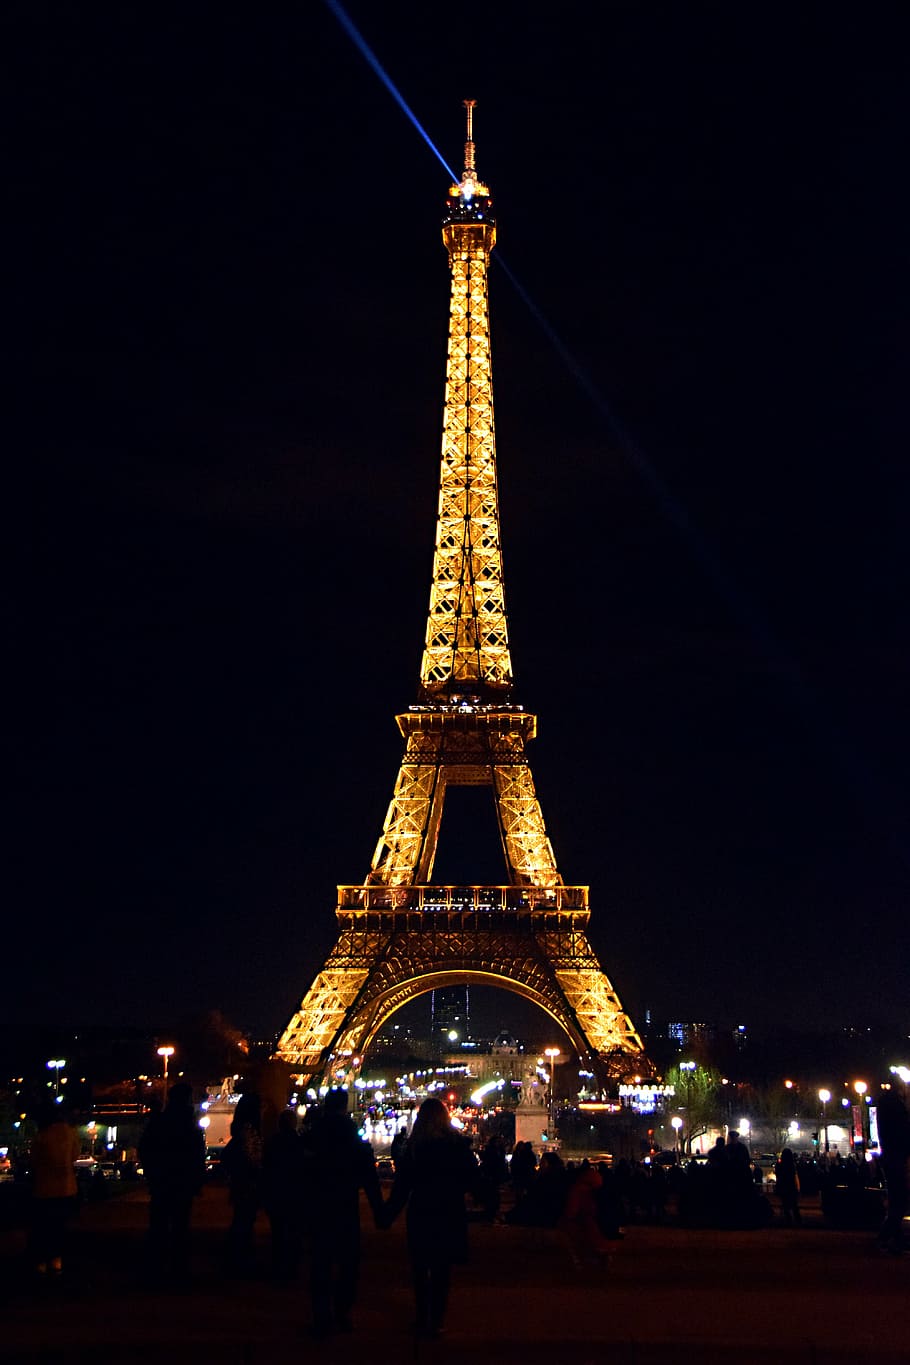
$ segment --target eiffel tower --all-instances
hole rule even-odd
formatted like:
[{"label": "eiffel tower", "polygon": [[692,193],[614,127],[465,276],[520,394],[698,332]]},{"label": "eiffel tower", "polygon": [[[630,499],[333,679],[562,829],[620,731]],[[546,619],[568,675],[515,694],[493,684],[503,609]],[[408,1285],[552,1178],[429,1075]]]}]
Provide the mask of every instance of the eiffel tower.
[{"label": "eiffel tower", "polygon": [[[498,986],[531,1000],[560,1025],[604,1090],[645,1065],[642,1044],[588,941],[588,887],[563,884],[543,819],[525,749],[536,733],[536,717],[511,701],[512,679],[501,557],[490,355],[487,272],[496,234],[490,192],[476,173],[472,101],[465,101],[467,124],[464,171],[459,183],[450,186],[442,231],[452,276],[439,505],[428,620],[416,703],[396,718],[406,748],[384,825],[365,884],[338,887],[336,944],[280,1039],[276,1057],[292,1065],[302,1084],[355,1071],[385,1019],[406,1002],[430,989],[471,983]],[[506,885],[437,886],[432,875],[446,791],[451,784],[490,787],[505,859]]]}]

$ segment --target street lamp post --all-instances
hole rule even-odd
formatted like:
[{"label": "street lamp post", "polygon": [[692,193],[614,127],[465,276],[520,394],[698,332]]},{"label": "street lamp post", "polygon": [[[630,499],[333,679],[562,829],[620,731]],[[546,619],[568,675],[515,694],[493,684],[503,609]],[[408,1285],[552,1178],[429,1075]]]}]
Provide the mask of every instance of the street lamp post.
[{"label": "street lamp post", "polygon": [[693,1061],[679,1062],[679,1070],[685,1072],[686,1090],[686,1105],[685,1144],[687,1153],[691,1157],[692,1124],[691,1099],[692,1076],[696,1068],[696,1063]]},{"label": "street lamp post", "polygon": [[823,1107],[823,1114],[824,1152],[827,1156],[829,1150],[827,1116],[827,1104],[831,1098],[831,1092],[827,1088],[823,1088],[818,1091],[818,1097]]},{"label": "street lamp post", "polygon": [[861,1080],[854,1081],[853,1087],[858,1099],[860,1110],[860,1126],[862,1146],[864,1153],[867,1145],[867,1120],[865,1096],[868,1088],[866,1082]]},{"label": "street lamp post", "polygon": [[172,1045],[157,1047],[157,1055],[162,1058],[163,1064],[163,1101],[166,1105],[168,1090],[168,1066],[169,1058],[174,1055],[175,1049]]},{"label": "street lamp post", "polygon": [[678,1116],[671,1117],[671,1125],[674,1131],[675,1139],[674,1149],[678,1162],[680,1157],[680,1130],[683,1125],[682,1119]]},{"label": "street lamp post", "polygon": [[55,1100],[59,1102],[60,1071],[65,1068],[66,1064],[65,1059],[49,1059],[46,1064],[48,1069],[54,1070],[55,1076],[54,1080],[55,1088]]},{"label": "street lamp post", "polygon": [[548,1127],[550,1139],[554,1139],[556,1135],[555,1128],[555,1070],[556,1062],[560,1054],[560,1049],[553,1047],[548,1047],[544,1052],[549,1061],[549,1072],[550,1078],[549,1093]]}]

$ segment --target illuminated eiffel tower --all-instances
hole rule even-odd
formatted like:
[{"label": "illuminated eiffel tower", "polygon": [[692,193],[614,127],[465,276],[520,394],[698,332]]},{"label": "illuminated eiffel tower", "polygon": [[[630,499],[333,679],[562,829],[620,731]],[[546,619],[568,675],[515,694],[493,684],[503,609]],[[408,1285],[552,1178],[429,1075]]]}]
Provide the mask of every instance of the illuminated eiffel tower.
[{"label": "illuminated eiffel tower", "polygon": [[[644,1065],[642,1044],[588,941],[588,887],[564,885],[546,831],[525,749],[536,733],[536,717],[511,701],[512,679],[501,560],[489,336],[487,271],[496,235],[489,188],[476,176],[472,129],[473,101],[468,101],[464,174],[450,189],[442,230],[452,277],[439,507],[428,619],[417,703],[396,718],[406,747],[385,823],[365,884],[338,887],[336,944],[280,1039],[277,1055],[300,1073],[301,1083],[354,1070],[389,1014],[419,994],[452,985],[487,984],[515,992],[539,1006],[567,1032],[579,1056],[604,1088]],[[436,886],[432,874],[446,790],[452,784],[490,787],[505,859],[506,885]]]}]

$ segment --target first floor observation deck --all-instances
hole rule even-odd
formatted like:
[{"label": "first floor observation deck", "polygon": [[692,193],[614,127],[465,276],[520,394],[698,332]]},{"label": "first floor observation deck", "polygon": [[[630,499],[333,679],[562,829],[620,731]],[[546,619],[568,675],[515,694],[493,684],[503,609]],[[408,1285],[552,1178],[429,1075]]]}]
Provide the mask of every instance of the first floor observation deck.
[{"label": "first floor observation deck", "polygon": [[498,931],[502,930],[534,932],[585,928],[589,920],[588,887],[559,885],[548,887],[513,885],[427,885],[391,886],[375,885],[338,886],[337,917],[343,927],[365,930],[424,932],[459,930]]}]

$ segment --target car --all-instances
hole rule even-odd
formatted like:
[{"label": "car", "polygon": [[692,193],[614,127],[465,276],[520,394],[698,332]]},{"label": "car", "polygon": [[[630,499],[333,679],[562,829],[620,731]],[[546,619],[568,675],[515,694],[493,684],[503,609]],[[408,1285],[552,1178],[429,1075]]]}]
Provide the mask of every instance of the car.
[{"label": "car", "polygon": [[652,1152],[650,1156],[650,1165],[668,1167],[677,1166],[679,1159],[677,1153],[671,1150],[663,1150]]}]

